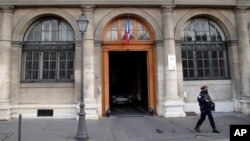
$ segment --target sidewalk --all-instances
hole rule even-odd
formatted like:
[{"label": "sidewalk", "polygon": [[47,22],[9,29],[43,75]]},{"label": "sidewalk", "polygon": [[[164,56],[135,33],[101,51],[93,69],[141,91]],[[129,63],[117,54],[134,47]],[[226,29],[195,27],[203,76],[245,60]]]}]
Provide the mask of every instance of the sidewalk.
[{"label": "sidewalk", "polygon": [[[213,133],[207,118],[200,129],[202,131],[199,133],[194,132],[193,128],[200,116],[191,116],[180,118],[166,118],[154,116],[135,117],[105,118],[98,120],[87,120],[87,129],[89,136],[89,141],[164,141],[168,140],[175,141],[192,141],[209,140],[224,141],[229,140],[229,124],[250,124],[250,115],[247,115],[239,113],[214,113],[214,116],[217,127],[221,132],[220,134]],[[23,119],[22,125],[22,141],[74,141],[75,133],[76,135],[78,121],[74,119]],[[17,132],[18,120],[14,119],[9,121],[0,121],[0,141],[17,141]]]}]

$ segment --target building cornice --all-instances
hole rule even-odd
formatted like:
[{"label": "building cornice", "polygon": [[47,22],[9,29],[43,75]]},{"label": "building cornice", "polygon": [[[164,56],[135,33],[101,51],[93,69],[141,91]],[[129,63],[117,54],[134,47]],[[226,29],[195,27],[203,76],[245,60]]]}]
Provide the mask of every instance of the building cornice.
[{"label": "building cornice", "polygon": [[204,0],[194,0],[190,2],[191,1],[185,0],[41,0],[10,0],[0,0],[0,7],[6,5],[12,5],[16,7],[46,7],[51,6],[51,7],[55,6],[60,7],[78,7],[82,5],[94,5],[97,7],[121,6],[125,6],[126,7],[130,6],[147,7],[160,7],[163,5],[171,5],[177,7],[210,7],[219,8],[224,7],[231,8],[239,6],[245,6],[249,8],[250,8],[250,1],[248,0],[208,0],[210,1]]}]

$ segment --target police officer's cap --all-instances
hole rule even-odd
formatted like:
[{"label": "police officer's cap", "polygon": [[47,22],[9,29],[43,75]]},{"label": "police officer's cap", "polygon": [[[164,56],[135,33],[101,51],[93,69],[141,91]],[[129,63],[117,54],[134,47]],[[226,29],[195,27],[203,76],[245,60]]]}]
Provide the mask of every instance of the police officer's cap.
[{"label": "police officer's cap", "polygon": [[208,88],[208,87],[204,85],[204,87],[203,85],[200,89],[202,90]]}]

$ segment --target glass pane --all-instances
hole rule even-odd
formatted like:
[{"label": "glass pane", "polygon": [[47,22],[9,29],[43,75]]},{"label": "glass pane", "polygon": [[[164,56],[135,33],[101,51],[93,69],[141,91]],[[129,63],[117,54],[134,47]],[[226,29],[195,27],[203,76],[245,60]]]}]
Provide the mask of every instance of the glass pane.
[{"label": "glass pane", "polygon": [[71,30],[67,30],[69,31],[67,33],[68,37],[67,41],[73,41],[74,39],[73,38],[73,34]]},{"label": "glass pane", "polygon": [[224,60],[220,59],[219,61],[221,69],[222,68],[226,67],[224,65]]},{"label": "glass pane", "polygon": [[49,61],[44,61],[43,64],[43,69],[49,69]]},{"label": "glass pane", "polygon": [[216,68],[218,67],[218,61],[217,60],[213,60],[213,67]]},{"label": "glass pane", "polygon": [[60,60],[66,60],[66,52],[60,52]]},{"label": "glass pane", "polygon": [[204,68],[209,68],[209,60],[204,60]]},{"label": "glass pane", "polygon": [[202,40],[203,41],[207,41],[207,36],[204,32],[201,36]]},{"label": "glass pane", "polygon": [[65,79],[66,77],[66,75],[65,70],[60,70],[59,75],[60,80],[61,79]]},{"label": "glass pane", "polygon": [[44,52],[43,55],[43,60],[49,60],[49,52]]},{"label": "glass pane", "polygon": [[203,69],[198,69],[198,77],[204,77]]},{"label": "glass pane", "polygon": [[56,69],[56,61],[51,61],[50,64],[50,69]]},{"label": "glass pane", "polygon": [[188,57],[189,59],[193,59],[193,52],[192,51],[188,51]]},{"label": "glass pane", "polygon": [[31,78],[32,71],[27,71],[26,69],[25,78],[26,80],[30,80]]},{"label": "glass pane", "polygon": [[34,31],[32,30],[29,34],[27,40],[30,41],[34,41]]},{"label": "glass pane", "polygon": [[48,71],[43,71],[43,79],[48,79],[49,78],[48,75]]},{"label": "glass pane", "polygon": [[68,52],[68,54],[67,59],[70,60],[74,60],[74,53],[72,52]]},{"label": "glass pane", "polygon": [[64,61],[60,61],[60,67],[58,68],[63,69],[67,68],[66,67],[66,62]]},{"label": "glass pane", "polygon": [[218,69],[214,69],[214,77],[218,77],[219,76],[218,73]]},{"label": "glass pane", "polygon": [[203,51],[203,59],[208,59],[209,58],[208,55],[208,51]]},{"label": "glass pane", "polygon": [[112,31],[111,33],[112,41],[118,40],[118,35],[117,31]]},{"label": "glass pane", "polygon": [[39,60],[39,52],[37,51],[35,52],[33,52],[33,60]]},{"label": "glass pane", "polygon": [[205,77],[210,77],[210,70],[209,69],[205,69]]},{"label": "glass pane", "polygon": [[73,69],[73,61],[68,61],[67,68],[68,69]]},{"label": "glass pane", "polygon": [[189,77],[194,77],[194,69],[189,69]]},{"label": "glass pane", "polygon": [[58,32],[56,31],[52,31],[52,37],[51,41],[57,41]]},{"label": "glass pane", "polygon": [[122,31],[121,34],[121,39],[124,40],[125,40],[126,36],[125,35],[125,31]]},{"label": "glass pane", "polygon": [[203,64],[202,60],[197,60],[197,67],[199,68],[203,68]]},{"label": "glass pane", "polygon": [[186,51],[182,51],[182,59],[186,59]]},{"label": "glass pane", "polygon": [[33,79],[38,79],[38,71],[33,71]]},{"label": "glass pane", "polygon": [[26,52],[26,60],[32,60],[32,52]]},{"label": "glass pane", "polygon": [[52,30],[58,30],[58,21],[56,20],[51,20],[52,28]]},{"label": "glass pane", "polygon": [[50,41],[50,32],[48,31],[44,31],[43,33],[43,37],[42,41]]},{"label": "glass pane", "polygon": [[32,68],[32,61],[26,61],[26,69],[31,70]]},{"label": "glass pane", "polygon": [[47,30],[45,31],[50,30],[50,20],[46,20],[42,22],[42,30]]},{"label": "glass pane", "polygon": [[224,69],[220,69],[220,72],[221,76],[219,77],[225,77],[225,70]]},{"label": "glass pane", "polygon": [[60,37],[60,41],[67,41],[67,30],[62,30],[60,34],[61,38]]},{"label": "glass pane", "polygon": [[46,20],[42,22],[42,26],[43,36],[42,41],[51,41],[51,35],[50,37],[51,27],[50,29],[51,25],[51,21],[50,20]]},{"label": "glass pane", "polygon": [[217,51],[212,51],[212,57],[213,59],[217,59]]},{"label": "glass pane", "polygon": [[41,39],[41,23],[40,23],[35,26],[33,28],[29,33],[29,35],[27,39],[27,41],[40,41]]},{"label": "glass pane", "polygon": [[113,23],[111,27],[111,30],[114,30],[112,31],[117,30],[117,24],[118,26],[117,22],[115,23]]},{"label": "glass pane", "polygon": [[41,41],[41,31],[39,30],[37,31],[33,31],[34,35],[33,41]]},{"label": "glass pane", "polygon": [[223,51],[219,51],[219,58],[224,58],[224,52]]},{"label": "glass pane", "polygon": [[108,31],[106,35],[106,40],[110,41],[111,39],[111,31]]},{"label": "glass pane", "polygon": [[184,35],[184,41],[190,41],[191,43],[192,39],[193,36],[190,34],[192,32],[185,32]]},{"label": "glass pane", "polygon": [[[134,31],[130,31],[129,39],[132,40],[134,40]],[[144,35],[146,36],[148,35]],[[144,37],[146,38],[148,37]]]},{"label": "glass pane", "polygon": [[149,40],[149,33],[146,31],[138,31],[138,40]]},{"label": "glass pane", "polygon": [[188,63],[188,68],[194,68],[194,65],[193,60],[189,60]]},{"label": "glass pane", "polygon": [[56,52],[51,52],[50,55],[50,60],[56,60]]},{"label": "glass pane", "polygon": [[197,51],[196,53],[197,57],[196,55],[197,59],[202,59],[202,51]]},{"label": "glass pane", "polygon": [[183,68],[187,68],[187,61],[186,60],[182,60],[182,62]]},{"label": "glass pane", "polygon": [[33,69],[37,69],[38,71],[39,67],[39,62],[38,61],[34,61],[33,64]]},{"label": "glass pane", "polygon": [[142,25],[143,24],[138,23],[137,25],[139,26],[137,27],[138,29],[136,30],[141,31],[144,29]]},{"label": "glass pane", "polygon": [[183,74],[184,78],[187,78],[188,76],[188,70],[187,69],[183,69]]},{"label": "glass pane", "polygon": [[71,70],[67,71],[67,79],[68,79],[72,80],[73,78],[73,72],[74,71]]},{"label": "glass pane", "polygon": [[51,79],[55,79],[55,75],[56,77],[55,72],[56,71],[50,71],[50,75],[49,78]]}]

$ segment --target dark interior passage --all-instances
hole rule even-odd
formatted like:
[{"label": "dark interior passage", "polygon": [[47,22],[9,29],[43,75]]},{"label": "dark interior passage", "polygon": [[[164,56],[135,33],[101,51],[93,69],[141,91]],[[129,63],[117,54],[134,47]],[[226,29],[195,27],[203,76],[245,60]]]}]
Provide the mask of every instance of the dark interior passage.
[{"label": "dark interior passage", "polygon": [[147,114],[148,108],[148,98],[147,75],[147,58],[146,56],[147,52],[139,51],[129,51],[125,52],[113,51],[109,53],[109,75],[110,97],[110,105],[111,115],[119,116],[126,115],[143,115]]}]

